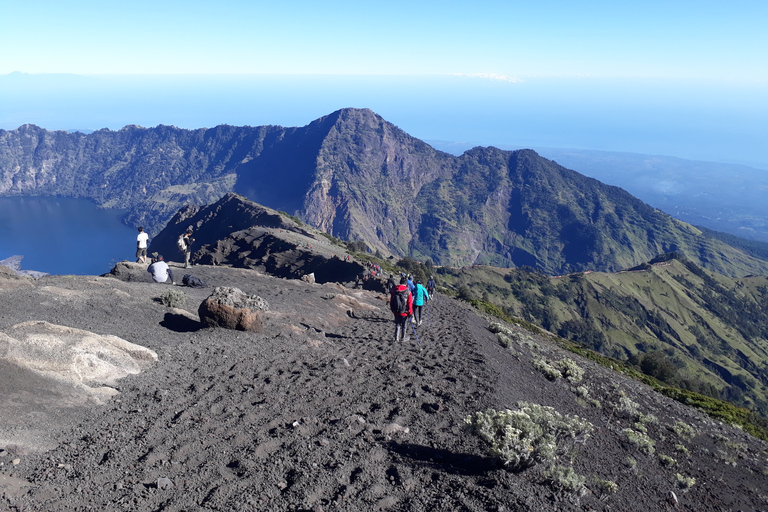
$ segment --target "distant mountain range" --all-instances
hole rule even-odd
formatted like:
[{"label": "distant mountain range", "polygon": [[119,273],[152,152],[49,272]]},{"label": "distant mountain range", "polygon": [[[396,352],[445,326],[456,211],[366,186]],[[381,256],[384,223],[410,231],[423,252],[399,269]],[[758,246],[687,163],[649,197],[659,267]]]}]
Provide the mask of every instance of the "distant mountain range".
[{"label": "distant mountain range", "polygon": [[[607,184],[621,187],[645,202],[685,222],[748,239],[764,242],[768,242],[768,204],[765,199],[768,189],[768,170],[743,165],[689,160],[674,157],[631,153],[544,147],[533,148],[542,156],[551,159],[568,168]],[[472,145],[439,141],[427,141],[435,147],[456,155],[470,149]],[[518,149],[500,145],[501,149]]]},{"label": "distant mountain range", "polygon": [[219,126],[211,129],[183,130],[165,125],[150,129],[130,125],[118,131],[101,130],[88,134],[47,131],[29,124],[13,131],[0,131],[0,195],[57,195],[89,198],[104,206],[130,209],[126,221],[156,233],[183,204],[210,204],[232,191],[270,207],[297,216],[310,225],[344,240],[361,240],[381,254],[432,259],[436,264],[457,266],[481,263],[503,266],[529,266],[551,275],[580,270],[620,270],[646,261],[661,253],[679,251],[704,267],[726,275],[768,274],[768,263],[645,204],[620,188],[609,186],[565,168],[529,150],[505,151],[495,148],[475,148],[458,157],[438,151],[366,109],[342,109],[300,128]]}]

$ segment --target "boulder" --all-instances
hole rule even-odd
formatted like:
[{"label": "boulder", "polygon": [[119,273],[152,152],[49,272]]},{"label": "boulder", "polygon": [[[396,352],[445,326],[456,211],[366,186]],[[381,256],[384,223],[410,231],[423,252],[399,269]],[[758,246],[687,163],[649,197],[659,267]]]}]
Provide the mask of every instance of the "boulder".
[{"label": "boulder", "polygon": [[198,313],[201,321],[211,327],[221,327],[238,330],[258,332],[262,331],[263,327],[261,312],[270,310],[267,302],[259,296],[249,295],[237,288],[225,287],[217,287],[209,297],[199,306]]},{"label": "boulder", "polygon": [[306,274],[301,277],[301,281],[302,280],[308,283],[313,284],[316,282],[314,272],[311,273],[307,274]]}]

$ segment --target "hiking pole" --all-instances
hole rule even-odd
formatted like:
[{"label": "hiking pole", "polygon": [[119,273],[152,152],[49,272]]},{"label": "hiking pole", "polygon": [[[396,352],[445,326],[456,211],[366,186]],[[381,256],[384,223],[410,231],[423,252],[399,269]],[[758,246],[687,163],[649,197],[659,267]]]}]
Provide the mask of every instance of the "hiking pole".
[{"label": "hiking pole", "polygon": [[410,319],[409,318],[408,322],[411,326],[418,345],[419,344],[420,346],[420,341],[415,328],[414,323],[410,321]]}]

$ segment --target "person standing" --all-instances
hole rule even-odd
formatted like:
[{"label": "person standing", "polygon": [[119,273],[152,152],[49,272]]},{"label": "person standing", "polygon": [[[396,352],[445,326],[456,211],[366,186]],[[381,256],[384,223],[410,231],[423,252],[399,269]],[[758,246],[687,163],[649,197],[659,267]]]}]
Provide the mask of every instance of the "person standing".
[{"label": "person standing", "polygon": [[195,239],[191,236],[193,231],[187,230],[183,237],[184,244],[185,264],[185,268],[190,268],[191,266],[190,262],[191,254],[191,246]]},{"label": "person standing", "polygon": [[137,262],[142,263],[146,263],[147,248],[148,246],[147,242],[149,237],[147,233],[145,232],[143,227],[138,227],[137,244],[137,250],[136,252]]},{"label": "person standing", "polygon": [[391,294],[394,289],[397,285],[394,278],[393,274],[390,274],[387,283],[387,291]]},{"label": "person standing", "polygon": [[430,296],[426,288],[421,283],[419,279],[417,279],[414,286],[413,297],[413,316],[416,326],[420,326],[422,323],[422,309],[426,302],[430,300]]},{"label": "person standing", "polygon": [[394,316],[395,328],[395,342],[404,341],[409,341],[411,337],[406,335],[406,326],[408,318],[413,314],[413,297],[407,287],[405,277],[400,279],[400,284],[393,289],[390,299],[390,308]]},{"label": "person standing", "polygon": [[157,283],[164,283],[170,279],[172,285],[176,284],[174,280],[172,272],[167,263],[163,260],[163,256],[159,255],[156,261],[148,266],[148,272],[152,274],[153,281]]}]

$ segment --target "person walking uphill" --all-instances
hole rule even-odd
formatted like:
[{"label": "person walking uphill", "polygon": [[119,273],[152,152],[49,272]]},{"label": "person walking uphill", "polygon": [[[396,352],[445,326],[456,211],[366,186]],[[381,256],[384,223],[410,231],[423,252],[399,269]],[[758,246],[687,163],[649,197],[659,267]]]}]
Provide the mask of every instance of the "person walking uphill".
[{"label": "person walking uphill", "polygon": [[417,279],[414,286],[413,295],[413,316],[416,326],[420,326],[422,323],[422,309],[426,302],[430,300],[430,296],[427,289],[421,284],[420,280]]},{"label": "person walking uphill", "polygon": [[410,341],[410,336],[406,335],[406,322],[413,312],[413,297],[406,285],[406,279],[402,277],[399,285],[395,287],[391,293],[390,302],[390,308],[394,316],[395,328],[395,342],[402,341]]}]

